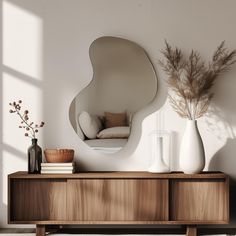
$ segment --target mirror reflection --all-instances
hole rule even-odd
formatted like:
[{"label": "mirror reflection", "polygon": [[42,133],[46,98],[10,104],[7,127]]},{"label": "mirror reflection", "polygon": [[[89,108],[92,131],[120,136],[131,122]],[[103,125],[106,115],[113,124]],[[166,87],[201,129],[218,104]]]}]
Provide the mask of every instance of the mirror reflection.
[{"label": "mirror reflection", "polygon": [[89,53],[93,69],[93,78],[89,85],[80,92],[74,99],[72,103],[73,109],[69,110],[74,112],[69,117],[73,116],[76,124],[75,130],[79,137],[90,147],[95,150],[111,153],[121,150],[126,144],[131,132],[135,127],[131,125],[135,114],[150,103],[155,97],[157,89],[157,78],[152,64],[144,49],[135,43],[121,38],[113,37],[103,37],[95,40],[90,46]]}]

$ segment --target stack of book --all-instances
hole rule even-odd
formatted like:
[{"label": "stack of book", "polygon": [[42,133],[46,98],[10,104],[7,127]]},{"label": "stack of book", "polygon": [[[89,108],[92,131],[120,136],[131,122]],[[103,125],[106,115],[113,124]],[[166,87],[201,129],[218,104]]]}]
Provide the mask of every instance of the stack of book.
[{"label": "stack of book", "polygon": [[41,174],[71,174],[75,172],[75,163],[73,162],[69,163],[42,163],[41,166]]}]

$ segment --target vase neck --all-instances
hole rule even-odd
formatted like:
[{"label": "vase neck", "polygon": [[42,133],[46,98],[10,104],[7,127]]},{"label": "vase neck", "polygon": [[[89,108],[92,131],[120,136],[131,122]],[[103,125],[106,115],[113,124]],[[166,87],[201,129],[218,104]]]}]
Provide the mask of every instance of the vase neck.
[{"label": "vase neck", "polygon": [[190,130],[194,129],[198,130],[198,125],[197,120],[187,120],[186,127],[187,130],[191,129]]},{"label": "vase neck", "polygon": [[197,123],[197,120],[195,118],[194,120],[188,119],[187,122],[190,123]]},{"label": "vase neck", "polygon": [[187,120],[187,125],[194,126],[198,125],[197,124],[197,120]]},{"label": "vase neck", "polygon": [[36,145],[37,143],[37,139],[33,138],[35,139],[30,140],[32,141],[32,145]]}]

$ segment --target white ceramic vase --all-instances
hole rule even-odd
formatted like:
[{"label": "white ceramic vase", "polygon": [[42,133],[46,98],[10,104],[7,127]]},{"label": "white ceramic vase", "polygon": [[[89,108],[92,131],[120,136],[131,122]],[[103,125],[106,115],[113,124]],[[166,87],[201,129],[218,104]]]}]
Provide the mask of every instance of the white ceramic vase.
[{"label": "white ceramic vase", "polygon": [[180,148],[179,163],[180,170],[187,174],[195,174],[200,172],[204,169],[205,165],[205,155],[203,143],[198,129],[197,122],[196,120],[188,120],[187,122],[185,131],[182,140]]}]

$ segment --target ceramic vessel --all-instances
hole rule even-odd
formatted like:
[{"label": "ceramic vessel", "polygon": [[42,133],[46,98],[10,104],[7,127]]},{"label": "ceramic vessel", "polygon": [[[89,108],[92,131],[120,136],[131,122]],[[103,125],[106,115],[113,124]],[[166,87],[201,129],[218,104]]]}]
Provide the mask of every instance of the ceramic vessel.
[{"label": "ceramic vessel", "polygon": [[41,170],[42,156],[42,151],[41,147],[37,144],[37,139],[32,139],[32,144],[28,149],[28,173],[33,174],[39,174]]},{"label": "ceramic vessel", "polygon": [[188,120],[187,122],[185,131],[182,140],[180,148],[179,163],[180,170],[187,174],[195,174],[200,172],[204,169],[205,165],[205,155],[203,143],[198,129],[197,122],[196,120]]},{"label": "ceramic vessel", "polygon": [[151,151],[152,163],[148,171],[152,173],[166,173],[170,172],[170,167],[164,162],[163,153],[164,153],[163,150],[164,145],[163,140],[164,142],[164,138],[161,133],[155,132],[150,135],[151,149]]}]

